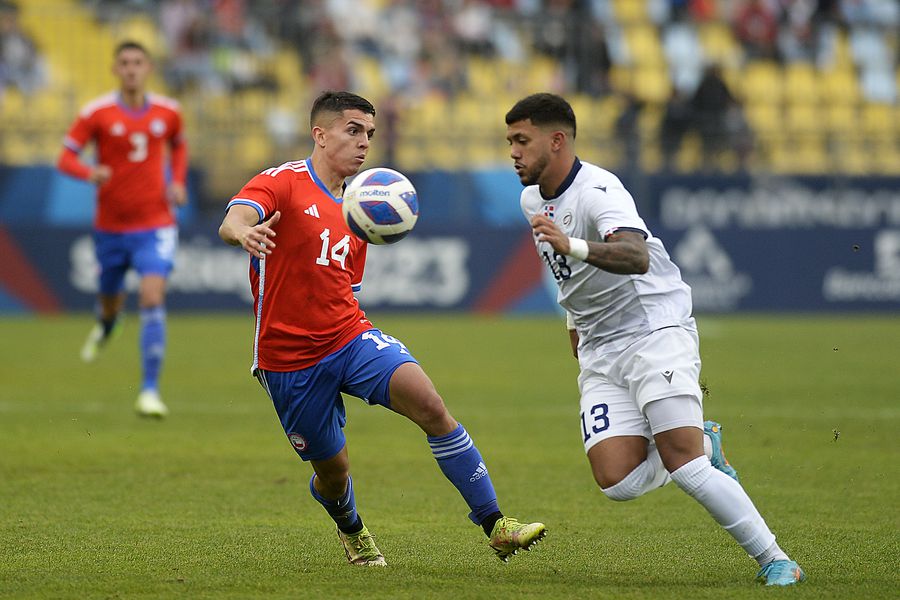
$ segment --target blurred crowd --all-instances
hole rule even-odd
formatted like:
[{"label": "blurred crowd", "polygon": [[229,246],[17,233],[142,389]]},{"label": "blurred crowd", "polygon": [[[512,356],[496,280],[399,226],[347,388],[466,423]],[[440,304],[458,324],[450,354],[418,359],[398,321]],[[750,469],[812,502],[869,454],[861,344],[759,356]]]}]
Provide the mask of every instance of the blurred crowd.
[{"label": "blurred crowd", "polygon": [[[597,98],[616,93],[626,100],[615,130],[627,145],[635,138],[642,101],[613,81],[612,70],[632,68],[642,61],[627,44],[623,8],[639,6],[642,22],[652,28],[661,48],[671,90],[659,135],[665,161],[670,161],[686,133],[697,132],[708,155],[726,145],[744,156],[752,145],[752,135],[742,113],[740,99],[729,89],[720,67],[734,69],[757,59],[784,65],[803,61],[823,70],[836,60],[838,36],[848,40],[860,89],[866,102],[897,102],[897,67],[900,62],[900,2],[896,0],[619,0],[227,0],[81,0],[99,20],[116,21],[137,14],[152,18],[162,36],[161,69],[168,87],[175,95],[194,92],[224,94],[248,89],[277,90],[282,80],[261,64],[287,47],[297,55],[307,89],[360,89],[362,64],[377,65],[378,77],[390,94],[379,100],[390,119],[392,98],[410,102],[426,97],[472,95],[472,57],[493,63],[500,81],[506,64],[527,68],[537,58],[554,64],[549,92],[578,93]],[[47,71],[38,48],[18,25],[15,2],[0,0],[0,90],[11,85],[28,94],[46,84]],[[707,23],[726,24],[740,51],[735,64],[713,65],[703,51],[699,30]],[[508,78],[502,83],[513,93],[533,91]]]},{"label": "blurred crowd", "polygon": [[45,62],[34,41],[21,27],[19,20],[19,7],[8,1],[0,1],[0,98],[8,87],[16,87],[23,95],[30,96],[47,84],[47,74]]}]

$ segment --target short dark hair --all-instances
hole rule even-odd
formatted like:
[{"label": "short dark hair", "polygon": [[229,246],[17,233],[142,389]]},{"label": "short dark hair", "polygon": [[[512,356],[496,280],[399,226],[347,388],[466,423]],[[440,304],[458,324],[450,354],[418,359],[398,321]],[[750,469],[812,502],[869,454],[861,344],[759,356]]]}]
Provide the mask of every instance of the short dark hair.
[{"label": "short dark hair", "polygon": [[145,46],[140,43],[133,40],[126,40],[121,42],[116,46],[114,54],[115,57],[118,57],[121,52],[125,50],[136,50],[140,51],[145,54],[149,59],[150,55]]},{"label": "short dark hair", "polygon": [[374,117],[376,113],[373,105],[366,99],[358,95],[344,91],[325,91],[316,98],[312,106],[310,114],[310,127],[313,127],[320,114],[327,112],[337,113],[341,113],[346,110],[358,110]]},{"label": "short dark hair", "polygon": [[571,129],[573,139],[576,133],[576,117],[570,104],[560,96],[548,93],[535,93],[520,100],[506,113],[505,120],[507,125],[525,120],[531,120],[532,124],[539,127],[549,125],[563,126]]}]

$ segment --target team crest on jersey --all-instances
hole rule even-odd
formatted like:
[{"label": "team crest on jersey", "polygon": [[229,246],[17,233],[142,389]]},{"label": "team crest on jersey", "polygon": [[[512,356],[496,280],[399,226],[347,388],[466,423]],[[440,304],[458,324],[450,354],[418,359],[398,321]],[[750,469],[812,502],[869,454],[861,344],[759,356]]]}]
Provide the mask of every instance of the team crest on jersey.
[{"label": "team crest on jersey", "polygon": [[166,130],[166,124],[162,119],[156,118],[151,121],[150,126],[150,131],[154,136],[159,137],[165,134]]},{"label": "team crest on jersey", "polygon": [[110,134],[113,136],[123,136],[126,130],[124,124],[121,122],[115,122],[110,129]]},{"label": "team crest on jersey", "polygon": [[305,450],[308,446],[307,442],[303,436],[297,433],[289,433],[288,437],[294,449],[301,452]]},{"label": "team crest on jersey", "polygon": [[549,218],[553,218],[555,214],[555,205],[549,204],[543,206],[543,215]]}]

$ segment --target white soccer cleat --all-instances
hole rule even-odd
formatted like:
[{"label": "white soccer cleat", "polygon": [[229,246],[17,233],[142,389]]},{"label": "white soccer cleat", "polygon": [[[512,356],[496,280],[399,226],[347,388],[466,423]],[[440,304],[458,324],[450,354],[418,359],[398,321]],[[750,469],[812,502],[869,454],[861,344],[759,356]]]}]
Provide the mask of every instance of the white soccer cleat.
[{"label": "white soccer cleat", "polygon": [[162,418],[168,415],[169,411],[167,407],[162,401],[157,390],[145,390],[140,393],[135,406],[136,411],[140,416]]},{"label": "white soccer cleat", "polygon": [[88,363],[93,362],[96,358],[104,339],[103,327],[98,323],[93,326],[89,333],[81,350],[80,356],[83,362]]}]

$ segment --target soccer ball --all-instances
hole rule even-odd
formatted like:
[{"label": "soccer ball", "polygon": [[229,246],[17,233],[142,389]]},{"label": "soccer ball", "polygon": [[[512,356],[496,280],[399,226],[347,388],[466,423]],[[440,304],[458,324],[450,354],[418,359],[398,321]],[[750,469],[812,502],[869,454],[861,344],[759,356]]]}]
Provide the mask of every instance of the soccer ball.
[{"label": "soccer ball", "polygon": [[371,244],[389,244],[397,242],[408,234],[413,228],[418,218],[418,201],[417,194],[412,184],[403,174],[389,168],[374,168],[359,173],[344,190],[342,206],[343,217],[351,231],[359,238]]}]

